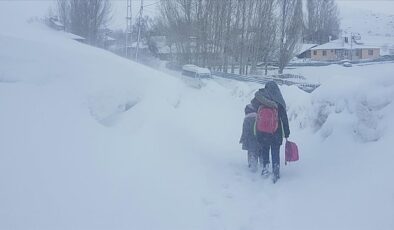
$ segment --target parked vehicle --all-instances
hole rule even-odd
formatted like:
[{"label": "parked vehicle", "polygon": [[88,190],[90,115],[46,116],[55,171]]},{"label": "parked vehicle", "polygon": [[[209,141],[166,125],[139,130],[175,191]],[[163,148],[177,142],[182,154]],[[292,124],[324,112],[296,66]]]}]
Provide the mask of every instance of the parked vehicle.
[{"label": "parked vehicle", "polygon": [[196,65],[189,64],[182,66],[182,73],[183,75],[191,77],[200,79],[203,78],[210,78],[211,76],[211,72],[209,69],[196,66]]},{"label": "parked vehicle", "polygon": [[345,67],[352,67],[352,63],[351,60],[347,59],[344,59],[342,60],[338,63]]}]

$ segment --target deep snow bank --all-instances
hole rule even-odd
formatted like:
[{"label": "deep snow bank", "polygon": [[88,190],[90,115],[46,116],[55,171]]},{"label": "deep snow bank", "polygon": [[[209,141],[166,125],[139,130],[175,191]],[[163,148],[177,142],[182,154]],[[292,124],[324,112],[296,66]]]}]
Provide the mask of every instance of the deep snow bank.
[{"label": "deep snow bank", "polygon": [[[393,85],[394,83],[392,71],[394,66],[393,62],[384,64],[366,65],[356,65],[350,68],[345,67],[338,65],[332,65],[324,67],[312,67],[306,68],[302,67],[291,71],[295,73],[303,75],[313,80],[321,82],[322,86],[317,91],[312,93],[309,98],[303,98],[308,106],[303,117],[304,121],[300,121],[303,128],[307,126],[320,133],[323,138],[326,138],[334,133],[336,129],[341,133],[346,133],[361,142],[365,142],[376,141],[386,135],[391,137],[391,133],[388,128],[390,125],[389,118],[391,114],[391,109],[394,90]],[[290,96],[291,100],[298,97]]]}]

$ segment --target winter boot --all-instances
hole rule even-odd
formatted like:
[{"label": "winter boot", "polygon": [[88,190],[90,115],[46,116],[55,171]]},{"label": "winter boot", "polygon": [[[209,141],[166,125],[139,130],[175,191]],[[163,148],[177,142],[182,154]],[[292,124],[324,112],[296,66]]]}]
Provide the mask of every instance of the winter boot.
[{"label": "winter boot", "polygon": [[251,160],[251,166],[250,168],[252,172],[257,172],[258,168],[258,159],[256,155],[252,153]]},{"label": "winter boot", "polygon": [[280,178],[280,166],[278,163],[277,165],[273,165],[273,175],[272,179],[273,183],[276,183]]},{"label": "winter boot", "polygon": [[248,151],[247,154],[248,167],[251,168],[251,152]]},{"label": "winter boot", "polygon": [[265,164],[267,165],[264,165],[262,170],[261,175],[265,177],[268,177],[270,173],[269,170],[269,164]]},{"label": "winter boot", "polygon": [[[264,163],[263,158],[261,152],[258,156],[259,163],[260,167],[264,167]],[[269,165],[269,162],[268,163]]]},{"label": "winter boot", "polygon": [[252,172],[256,172],[258,168],[257,165],[258,158],[257,157],[255,153],[251,152],[248,151],[248,165],[250,169]]}]

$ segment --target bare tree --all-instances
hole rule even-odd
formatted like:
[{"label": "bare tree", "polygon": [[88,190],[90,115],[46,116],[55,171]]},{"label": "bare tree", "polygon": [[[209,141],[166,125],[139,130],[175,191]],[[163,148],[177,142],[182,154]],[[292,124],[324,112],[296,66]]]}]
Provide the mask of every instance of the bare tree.
[{"label": "bare tree", "polygon": [[192,9],[191,0],[174,0],[170,1],[161,1],[160,7],[162,20],[165,27],[166,34],[171,43],[175,45],[176,50],[177,54],[176,59],[178,63],[190,63],[192,58],[191,54],[192,24]]},{"label": "bare tree", "polygon": [[226,15],[225,26],[224,31],[225,29],[225,35],[223,43],[223,72],[228,72],[229,58],[229,57],[231,54],[231,49],[230,45],[231,37],[231,25],[233,9],[233,2],[232,0],[228,0],[226,10]]},{"label": "bare tree", "polygon": [[254,21],[254,25],[252,29],[253,33],[251,40],[251,47],[250,52],[251,68],[250,72],[254,74],[257,73],[257,63],[260,62],[264,63],[267,68],[267,66],[269,57],[272,55],[275,48],[277,28],[277,22],[275,18],[275,12],[274,12],[276,4],[275,1],[267,0],[258,1],[255,7],[255,11],[253,14],[255,17]]},{"label": "bare tree", "polygon": [[62,22],[65,27],[65,28],[69,28],[69,19],[68,15],[70,7],[70,1],[68,0],[57,0],[57,8],[59,16],[60,21],[62,21]]},{"label": "bare tree", "polygon": [[339,16],[339,12],[336,4],[334,0],[307,0],[307,22],[305,30],[305,41],[309,42],[321,44],[328,42],[330,37],[337,38],[340,28]]},{"label": "bare tree", "polygon": [[[237,70],[239,74],[257,73],[257,64],[262,61],[267,66],[269,61],[274,61],[274,56],[281,61],[281,72],[292,56],[295,46],[299,40],[302,29],[302,0],[194,0],[168,0],[160,2],[160,25],[166,36],[177,48],[176,60],[180,64],[193,63],[213,69],[226,72],[231,68],[232,74]],[[284,14],[280,14],[280,7],[284,1],[285,10]],[[280,26],[281,18],[285,18],[283,27]]]},{"label": "bare tree", "polygon": [[294,53],[296,46],[299,42],[301,37],[303,25],[302,0],[280,0],[280,5],[281,9],[280,14],[280,28],[281,28],[279,44],[278,64],[279,66],[279,74],[282,74],[285,67],[294,56]]},{"label": "bare tree", "polygon": [[99,30],[104,29],[106,25],[110,19],[111,7],[109,0],[57,0],[57,6],[59,14],[61,20],[65,26],[66,30],[73,33],[83,37],[87,39],[90,44],[97,45],[99,37]]}]

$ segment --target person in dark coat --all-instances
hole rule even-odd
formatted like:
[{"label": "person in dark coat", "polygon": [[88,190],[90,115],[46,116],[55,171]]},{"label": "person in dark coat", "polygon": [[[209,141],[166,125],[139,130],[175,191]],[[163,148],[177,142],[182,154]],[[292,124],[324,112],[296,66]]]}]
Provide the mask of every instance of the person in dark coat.
[{"label": "person in dark coat", "polygon": [[[283,137],[288,138],[290,134],[289,124],[287,115],[286,110],[286,104],[278,86],[275,82],[271,81],[265,84],[265,88],[261,89],[257,92],[251,102],[254,108],[258,108],[262,105],[267,106],[267,101],[271,103],[272,101],[276,105],[278,112],[278,127],[276,131],[272,134],[263,133],[259,132],[256,133],[257,139],[261,146],[261,152],[263,160],[263,166],[262,175],[268,175],[269,173],[268,169],[270,161],[269,160],[269,153],[271,149],[273,180],[274,184],[280,177],[280,158],[279,151],[283,141]],[[271,104],[270,107],[276,107]]]},{"label": "person in dark coat", "polygon": [[254,133],[254,126],[257,114],[255,109],[252,104],[248,104],[245,108],[245,117],[243,123],[243,127],[241,136],[240,141],[243,150],[247,150],[248,158],[248,165],[250,169],[254,172],[257,171],[257,167],[258,159],[261,150],[260,145],[258,142]]}]

